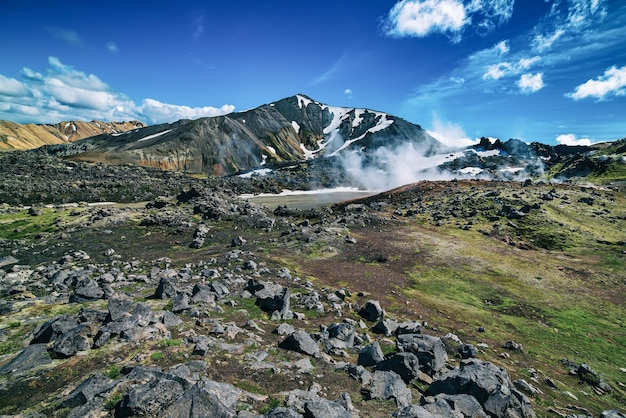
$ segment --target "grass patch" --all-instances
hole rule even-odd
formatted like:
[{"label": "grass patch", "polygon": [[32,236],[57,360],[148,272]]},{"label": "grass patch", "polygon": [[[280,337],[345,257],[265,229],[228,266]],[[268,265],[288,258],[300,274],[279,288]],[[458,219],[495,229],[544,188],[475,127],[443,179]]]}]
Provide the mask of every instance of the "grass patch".
[{"label": "grass patch", "polygon": [[21,343],[14,341],[8,341],[4,342],[0,342],[0,355],[10,354],[18,351],[22,349],[23,347]]},{"label": "grass patch", "polygon": [[117,406],[122,400],[124,396],[121,392],[116,392],[108,398],[104,405],[106,409],[110,410],[114,410]]},{"label": "grass patch", "polygon": [[162,347],[176,347],[181,346],[182,342],[182,339],[166,339],[159,341],[159,345]]},{"label": "grass patch", "polygon": [[121,371],[120,370],[119,366],[115,365],[111,365],[110,367],[105,374],[107,376],[112,379],[118,379],[120,376]]},{"label": "grass patch", "polygon": [[158,361],[163,359],[164,357],[164,356],[163,352],[154,352],[150,355],[150,359],[153,361]]}]

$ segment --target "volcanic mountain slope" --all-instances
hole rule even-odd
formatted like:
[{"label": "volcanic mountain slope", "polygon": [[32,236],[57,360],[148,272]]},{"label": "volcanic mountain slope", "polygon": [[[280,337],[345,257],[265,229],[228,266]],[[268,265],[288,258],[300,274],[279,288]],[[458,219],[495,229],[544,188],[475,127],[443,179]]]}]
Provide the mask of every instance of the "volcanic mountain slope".
[{"label": "volcanic mountain slope", "polygon": [[93,121],[89,122],[77,121],[62,122],[55,124],[20,124],[8,121],[0,121],[0,150],[23,150],[37,148],[45,145],[62,144],[101,134],[114,134],[145,127],[146,125],[138,121],[114,122]]},{"label": "volcanic mountain slope", "polygon": [[385,113],[364,109],[333,107],[315,101],[303,95],[297,95],[250,110],[222,116],[157,125],[121,134],[117,133],[101,135],[68,145],[53,148],[48,151],[55,154],[72,155],[74,159],[119,163],[132,163],[166,169],[209,174],[229,174],[261,166],[266,163],[279,163],[301,161],[322,156],[329,156],[352,150],[373,150],[383,146],[390,147],[402,143],[410,143],[427,155],[446,148],[419,126]]}]

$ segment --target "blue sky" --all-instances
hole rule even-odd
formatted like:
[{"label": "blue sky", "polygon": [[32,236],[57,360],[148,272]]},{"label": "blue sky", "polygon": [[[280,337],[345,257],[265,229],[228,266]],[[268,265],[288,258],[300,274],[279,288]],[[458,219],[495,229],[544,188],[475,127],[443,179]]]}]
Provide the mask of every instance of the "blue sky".
[{"label": "blue sky", "polygon": [[192,0],[151,2],[137,1],[70,1],[3,2],[0,24],[0,119],[22,122],[49,123],[72,119],[139,120],[152,124],[245,110],[301,92],[333,106],[363,107],[387,112],[421,125],[448,143],[468,143],[482,136],[550,143],[588,143],[626,138],[626,2],[619,0],[367,0],[204,1]]}]

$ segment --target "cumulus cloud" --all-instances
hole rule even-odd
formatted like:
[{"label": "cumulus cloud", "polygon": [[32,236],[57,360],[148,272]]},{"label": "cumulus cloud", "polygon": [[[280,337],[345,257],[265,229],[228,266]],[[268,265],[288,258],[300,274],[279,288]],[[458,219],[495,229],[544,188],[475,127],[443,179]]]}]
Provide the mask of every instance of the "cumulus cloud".
[{"label": "cumulus cloud", "polygon": [[577,136],[573,134],[561,134],[556,137],[557,144],[572,146],[587,146],[592,145],[593,141],[588,138],[577,138]]},{"label": "cumulus cloud", "polygon": [[117,45],[113,42],[109,42],[105,45],[107,49],[108,50],[113,53],[115,53],[119,52],[119,49]]},{"label": "cumulus cloud", "polygon": [[46,27],[47,31],[54,37],[63,41],[73,46],[82,46],[83,42],[82,38],[77,31],[58,27]]},{"label": "cumulus cloud", "polygon": [[187,106],[175,105],[160,102],[153,99],[144,99],[141,105],[137,107],[138,113],[144,117],[149,124],[153,124],[160,123],[182,119],[195,119],[203,117],[211,117],[230,113],[235,110],[233,105],[224,105],[218,108],[208,106],[204,107],[198,107],[192,108]]},{"label": "cumulus cloud", "polygon": [[22,96],[30,94],[29,93],[27,86],[23,83],[18,80],[0,75],[0,96],[12,96],[17,97]]},{"label": "cumulus cloud", "polygon": [[454,43],[460,41],[463,29],[475,19],[474,25],[479,34],[484,34],[490,32],[497,26],[509,20],[512,15],[514,0],[401,0],[395,4],[389,12],[383,24],[384,31],[387,35],[395,37],[424,37],[434,33],[440,33],[448,35]]},{"label": "cumulus cloud", "polygon": [[22,81],[0,75],[0,118],[23,123],[52,123],[64,120],[123,120],[138,119],[151,124],[170,122],[184,118],[191,119],[230,113],[235,109],[233,105],[225,105],[219,108],[211,107],[199,107],[195,108],[164,103],[149,98],[145,99],[138,105],[126,95],[113,90],[95,75],[82,72],[62,63],[58,58],[49,57],[47,70],[42,74],[25,67],[22,71]]},{"label": "cumulus cloud", "polygon": [[441,142],[445,145],[451,147],[465,147],[473,145],[478,142],[469,138],[461,126],[450,122],[444,122],[435,114],[433,116],[432,129],[426,131],[433,137]]},{"label": "cumulus cloud", "polygon": [[523,94],[529,94],[534,93],[542,89],[545,85],[543,79],[543,73],[538,73],[534,74],[528,73],[522,75],[518,81],[517,84]]},{"label": "cumulus cloud", "polygon": [[591,79],[582,84],[577,86],[573,92],[567,94],[566,96],[576,100],[583,99],[589,97],[594,97],[601,101],[614,96],[624,96],[626,93],[626,66],[619,68],[613,66],[605,71],[604,75],[595,79]]}]

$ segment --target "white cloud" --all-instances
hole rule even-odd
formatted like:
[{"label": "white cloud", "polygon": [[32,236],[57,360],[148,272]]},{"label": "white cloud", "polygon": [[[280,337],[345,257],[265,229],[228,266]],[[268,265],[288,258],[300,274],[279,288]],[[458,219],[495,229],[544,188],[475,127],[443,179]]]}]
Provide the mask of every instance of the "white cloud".
[{"label": "white cloud", "polygon": [[140,114],[146,119],[149,124],[154,124],[178,120],[179,119],[195,119],[205,117],[211,117],[230,113],[234,111],[234,106],[230,105],[224,105],[220,108],[210,107],[211,106],[193,108],[186,106],[174,105],[160,102],[156,100],[147,98],[143,100],[142,105],[137,108]]},{"label": "white cloud", "polygon": [[514,0],[401,0],[395,4],[386,17],[383,28],[387,35],[397,37],[424,37],[434,33],[448,34],[454,43],[459,41],[463,30],[468,24],[473,24],[479,34],[485,34],[491,31],[497,26],[509,20],[513,12]]},{"label": "white cloud", "polygon": [[508,40],[503,40],[494,46],[494,50],[500,53],[501,54],[505,54],[509,52],[510,50],[510,46]]},{"label": "white cloud", "polygon": [[109,86],[93,74],[87,74],[62,63],[55,56],[48,59],[48,67],[44,74],[26,68],[22,70],[23,81],[21,81],[0,75],[0,118],[17,122],[52,123],[64,120],[123,120],[138,119],[151,124],[170,122],[183,118],[192,119],[229,113],[234,110],[234,106],[228,104],[218,108],[208,106],[194,108],[163,103],[153,99],[144,99],[139,106],[125,94],[113,91]]},{"label": "white cloud", "polygon": [[565,29],[559,28],[554,31],[551,35],[547,35],[545,36],[541,34],[535,36],[532,42],[533,49],[540,53],[545,51],[551,48],[554,43],[565,34]]},{"label": "white cloud", "polygon": [[19,96],[28,95],[28,89],[25,84],[15,79],[6,77],[0,74],[0,96]]},{"label": "white cloud", "polygon": [[529,58],[523,58],[519,60],[518,66],[523,70],[525,70],[529,68],[535,63],[540,60],[540,57],[536,56]]},{"label": "white cloud", "polygon": [[65,42],[73,46],[81,46],[83,42],[81,37],[77,31],[58,27],[45,27],[52,36]]},{"label": "white cloud", "polygon": [[115,53],[119,52],[119,49],[117,45],[113,42],[108,42],[105,46],[110,52]]},{"label": "white cloud", "polygon": [[353,93],[351,89],[347,88],[349,89],[345,89],[344,92],[347,95],[351,95]]},{"label": "white cloud", "polygon": [[538,73],[534,74],[528,73],[522,75],[517,84],[523,94],[529,94],[534,93],[542,89],[545,85],[543,79],[543,73]]},{"label": "white cloud", "polygon": [[426,131],[433,137],[441,142],[445,145],[451,147],[465,147],[473,145],[478,142],[469,138],[461,126],[450,122],[444,122],[435,114],[433,116],[432,129]]},{"label": "white cloud", "polygon": [[594,97],[600,100],[604,100],[612,96],[622,96],[626,94],[626,66],[619,68],[613,66],[606,70],[603,76],[601,76],[596,79],[591,79],[582,84],[577,86],[574,92],[565,95],[575,100],[578,100],[589,97]]},{"label": "white cloud", "polygon": [[423,37],[435,32],[445,33],[449,32],[452,33],[459,32],[468,22],[465,9],[462,3],[456,0],[402,0],[394,5],[388,16],[388,21],[389,25],[386,32],[390,35],[400,37],[410,36]]},{"label": "white cloud", "polygon": [[522,58],[516,63],[507,62],[507,61],[487,66],[486,71],[482,77],[485,80],[494,79],[492,80],[497,80],[506,76],[514,76],[531,67],[535,63],[541,59],[537,56],[529,58]]},{"label": "white cloud", "polygon": [[556,137],[557,143],[562,145],[577,146],[588,146],[593,144],[592,140],[588,138],[577,138],[577,136],[573,134],[561,134]]},{"label": "white cloud", "polygon": [[483,79],[487,80],[490,79],[498,80],[514,70],[513,66],[508,62],[503,62],[491,65],[487,67],[487,71],[483,74]]}]

